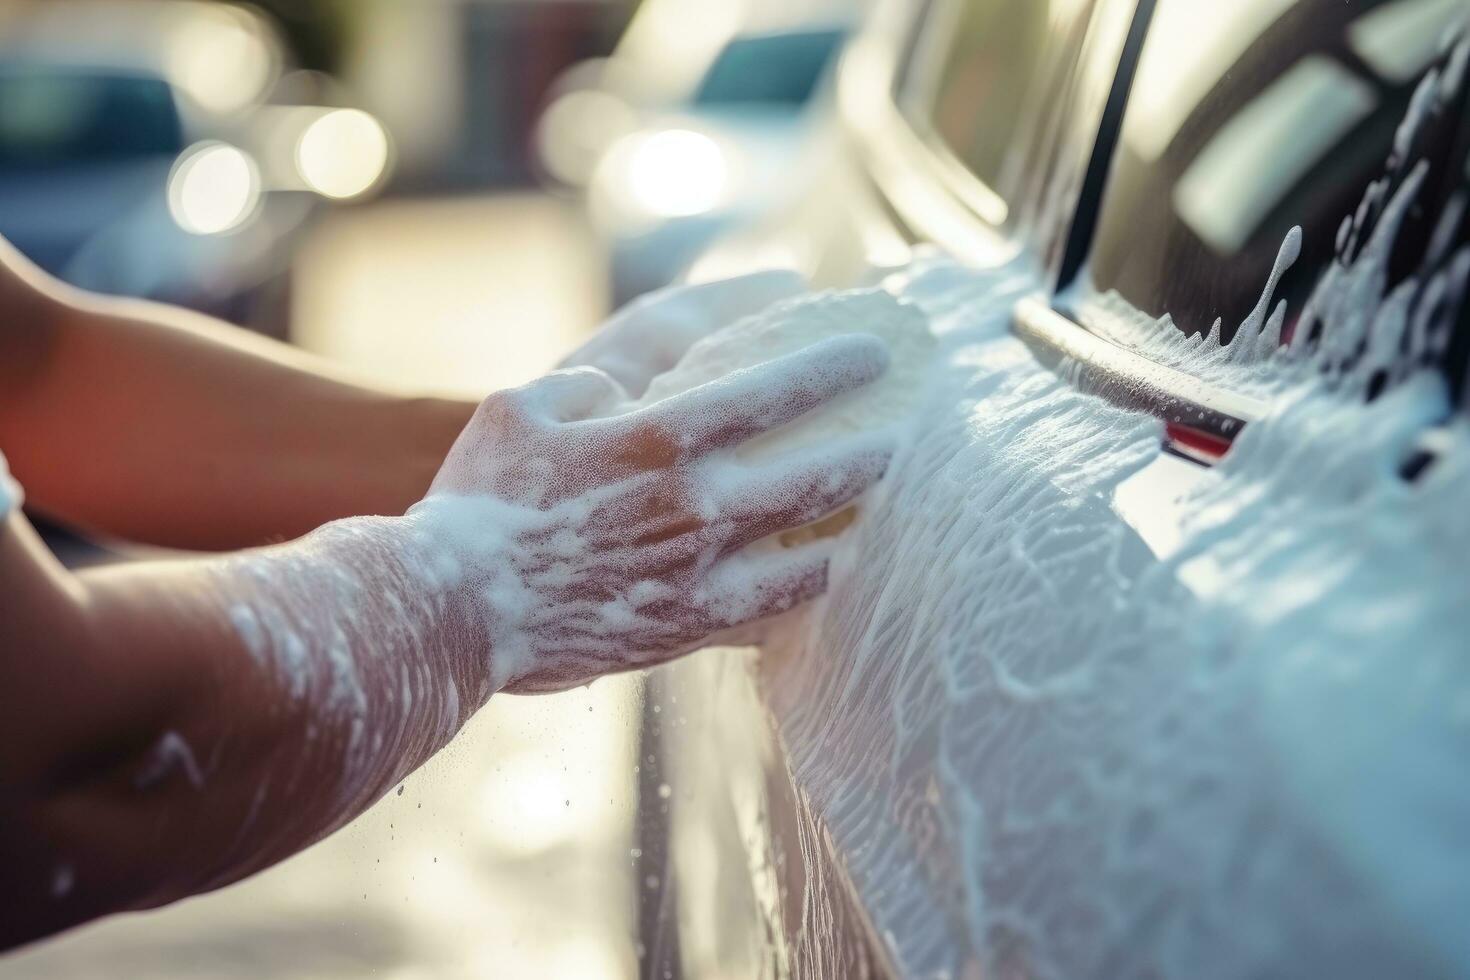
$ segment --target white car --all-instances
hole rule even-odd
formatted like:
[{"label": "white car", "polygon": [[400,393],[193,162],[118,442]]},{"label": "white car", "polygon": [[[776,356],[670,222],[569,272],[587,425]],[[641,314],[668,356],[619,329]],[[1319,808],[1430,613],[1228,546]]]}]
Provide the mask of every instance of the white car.
[{"label": "white car", "polygon": [[1470,264],[1470,48],[1465,0],[1280,0],[1276,2],[938,0],[888,5],[853,48],[838,81],[845,153],[780,227],[718,244],[701,263],[728,273],[782,252],[823,286],[877,281],[927,313],[945,350],[925,410],[834,568],[830,594],[760,655],[699,656],[650,678],[640,757],[643,975],[970,978],[1463,977],[1470,973],[1470,423],[1465,410]]}]

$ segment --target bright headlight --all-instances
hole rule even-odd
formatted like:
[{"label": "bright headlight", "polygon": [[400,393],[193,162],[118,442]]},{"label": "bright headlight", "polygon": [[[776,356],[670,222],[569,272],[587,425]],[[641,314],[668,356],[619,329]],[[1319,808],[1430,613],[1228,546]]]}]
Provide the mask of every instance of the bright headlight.
[{"label": "bright headlight", "polygon": [[236,112],[261,97],[271,82],[275,64],[272,51],[252,18],[229,8],[212,9],[206,6],[189,14],[170,40],[167,57],[170,76],[203,107],[214,112]]},{"label": "bright headlight", "polygon": [[724,149],[711,137],[693,130],[677,129],[627,137],[611,152],[610,159],[625,182],[625,187],[609,188],[615,193],[625,194],[639,210],[660,217],[687,217],[712,211],[726,199],[731,177],[730,163]]},{"label": "bright headlight", "polygon": [[223,234],[239,227],[254,215],[261,199],[261,180],[255,161],[242,150],[228,144],[212,142],[199,144],[186,151],[174,168],[169,180],[168,198],[171,214],[178,225],[188,232],[199,235]]},{"label": "bright headlight", "polygon": [[359,197],[374,188],[388,171],[391,150],[388,134],[377,119],[362,110],[332,110],[311,123],[302,134],[296,149],[296,163],[302,178],[310,188],[326,197],[343,200]]}]

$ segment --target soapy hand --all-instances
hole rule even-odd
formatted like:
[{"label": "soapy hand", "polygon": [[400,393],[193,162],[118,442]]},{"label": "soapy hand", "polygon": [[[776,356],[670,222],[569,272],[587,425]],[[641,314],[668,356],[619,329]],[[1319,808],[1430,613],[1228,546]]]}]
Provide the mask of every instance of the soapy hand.
[{"label": "soapy hand", "polygon": [[888,365],[885,345],[871,336],[835,338],[642,408],[616,413],[626,394],[608,373],[588,368],[558,372],[526,387],[489,397],[455,446],[426,499],[411,514],[429,554],[439,554],[439,591],[478,606],[469,613],[487,625],[495,689],[524,693],[565,689],[608,673],[655,664],[695,649],[715,634],[788,610],[825,589],[830,541],[792,549],[747,549],[763,537],[819,519],[855,498],[882,476],[892,453],[885,443],[859,436],[819,452],[750,467],[735,461],[728,450],[878,378]]},{"label": "soapy hand", "polygon": [[692,345],[704,337],[743,318],[764,311],[773,304],[802,295],[809,289],[803,277],[792,270],[764,271],[729,280],[661,290],[634,301],[608,321],[595,336],[561,363],[561,368],[596,367],[618,382],[632,399],[640,398],[653,378],[675,366]]}]

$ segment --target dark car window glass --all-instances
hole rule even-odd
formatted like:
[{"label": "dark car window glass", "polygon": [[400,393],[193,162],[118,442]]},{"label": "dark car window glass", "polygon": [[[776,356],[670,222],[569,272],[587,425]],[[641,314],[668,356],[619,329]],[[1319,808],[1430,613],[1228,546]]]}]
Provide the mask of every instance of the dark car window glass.
[{"label": "dark car window glass", "polygon": [[162,80],[143,76],[67,73],[50,70],[0,69],[0,169],[21,170],[176,154],[182,149],[183,137],[179,114],[169,86]]},{"label": "dark car window glass", "polygon": [[846,37],[841,31],[813,31],[742,37],[727,45],[703,79],[694,100],[696,105],[764,104],[800,107],[809,101]]},{"label": "dark car window glass", "polygon": [[[1302,256],[1278,290],[1294,318],[1336,250],[1338,228],[1359,205],[1370,182],[1383,175],[1417,83],[1470,12],[1470,0],[1240,0],[1204,7],[1196,0],[1159,0],[1103,202],[1089,273],[1092,289],[1115,292],[1149,316],[1170,315],[1182,331],[1203,332],[1220,316],[1225,340],[1256,303],[1285,236],[1294,224],[1304,229]],[[1419,263],[1436,221],[1465,182],[1466,107],[1463,92],[1455,103],[1431,117],[1410,155],[1430,162],[1429,180],[1399,238],[1393,265],[1404,273]],[[1400,182],[1407,167],[1399,166],[1391,180]]]},{"label": "dark car window glass", "polygon": [[[1068,96],[1096,3],[1087,0],[930,0],[921,26],[911,40],[896,96],[903,114],[918,131],[960,163],[972,175],[1008,202],[1015,197]],[[1104,92],[1110,79],[1100,79]]]}]

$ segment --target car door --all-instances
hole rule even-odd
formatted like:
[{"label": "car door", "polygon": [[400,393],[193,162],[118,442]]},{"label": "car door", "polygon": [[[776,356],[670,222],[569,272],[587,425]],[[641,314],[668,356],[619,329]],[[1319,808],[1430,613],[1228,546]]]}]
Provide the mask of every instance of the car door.
[{"label": "car door", "polygon": [[[648,880],[658,963],[686,971],[849,976],[1456,976],[1470,959],[1460,919],[1470,885],[1470,790],[1456,764],[1470,745],[1463,507],[1467,452],[1460,396],[1466,345],[1466,47],[1452,33],[1470,11],[1460,0],[1261,0],[1225,6],[1165,0],[1137,5],[938,3],[888,29],[886,48],[843,72],[856,162],[872,191],[862,219],[902,241],[937,241],[961,266],[925,259],[895,285],[943,329],[948,351],[922,422],[850,543],[829,595],[756,665],[745,655],[697,659],[660,678],[649,695],[647,839],[663,860]],[[828,215],[807,225],[837,232],[829,277],[862,267],[849,245],[875,237]],[[1045,48],[1084,9],[1080,45]],[[1052,64],[1033,103],[1018,69]],[[990,92],[1002,92],[993,122],[983,122]]]},{"label": "car door", "polygon": [[[727,243],[710,264],[729,272],[749,254],[757,265],[773,254],[811,259],[806,271],[821,283],[846,286],[871,276],[873,267],[907,256],[914,240],[937,241],[972,263],[998,266],[1012,261],[1034,269],[1058,265],[1119,60],[1134,24],[1134,1],[1076,4],[1053,14],[1016,4],[966,0],[962,3],[890,4],[879,10],[845,63],[839,86],[845,135],[839,170],[776,228],[763,228],[758,240]],[[760,691],[760,680],[747,653],[727,651],[659,672],[649,679],[639,765],[641,830],[633,858],[638,867],[644,976],[865,976],[894,970],[893,936],[885,937],[842,870],[843,855],[830,845],[792,776]],[[1020,92],[980,120],[965,120],[960,105],[976,69],[1008,49],[981,30],[986,18],[1002,22],[1009,9],[1033,30],[1028,57],[1007,66]],[[978,168],[970,159],[983,152],[989,142],[1016,146],[1016,152]],[[932,103],[942,93],[955,103],[941,112]]]}]

